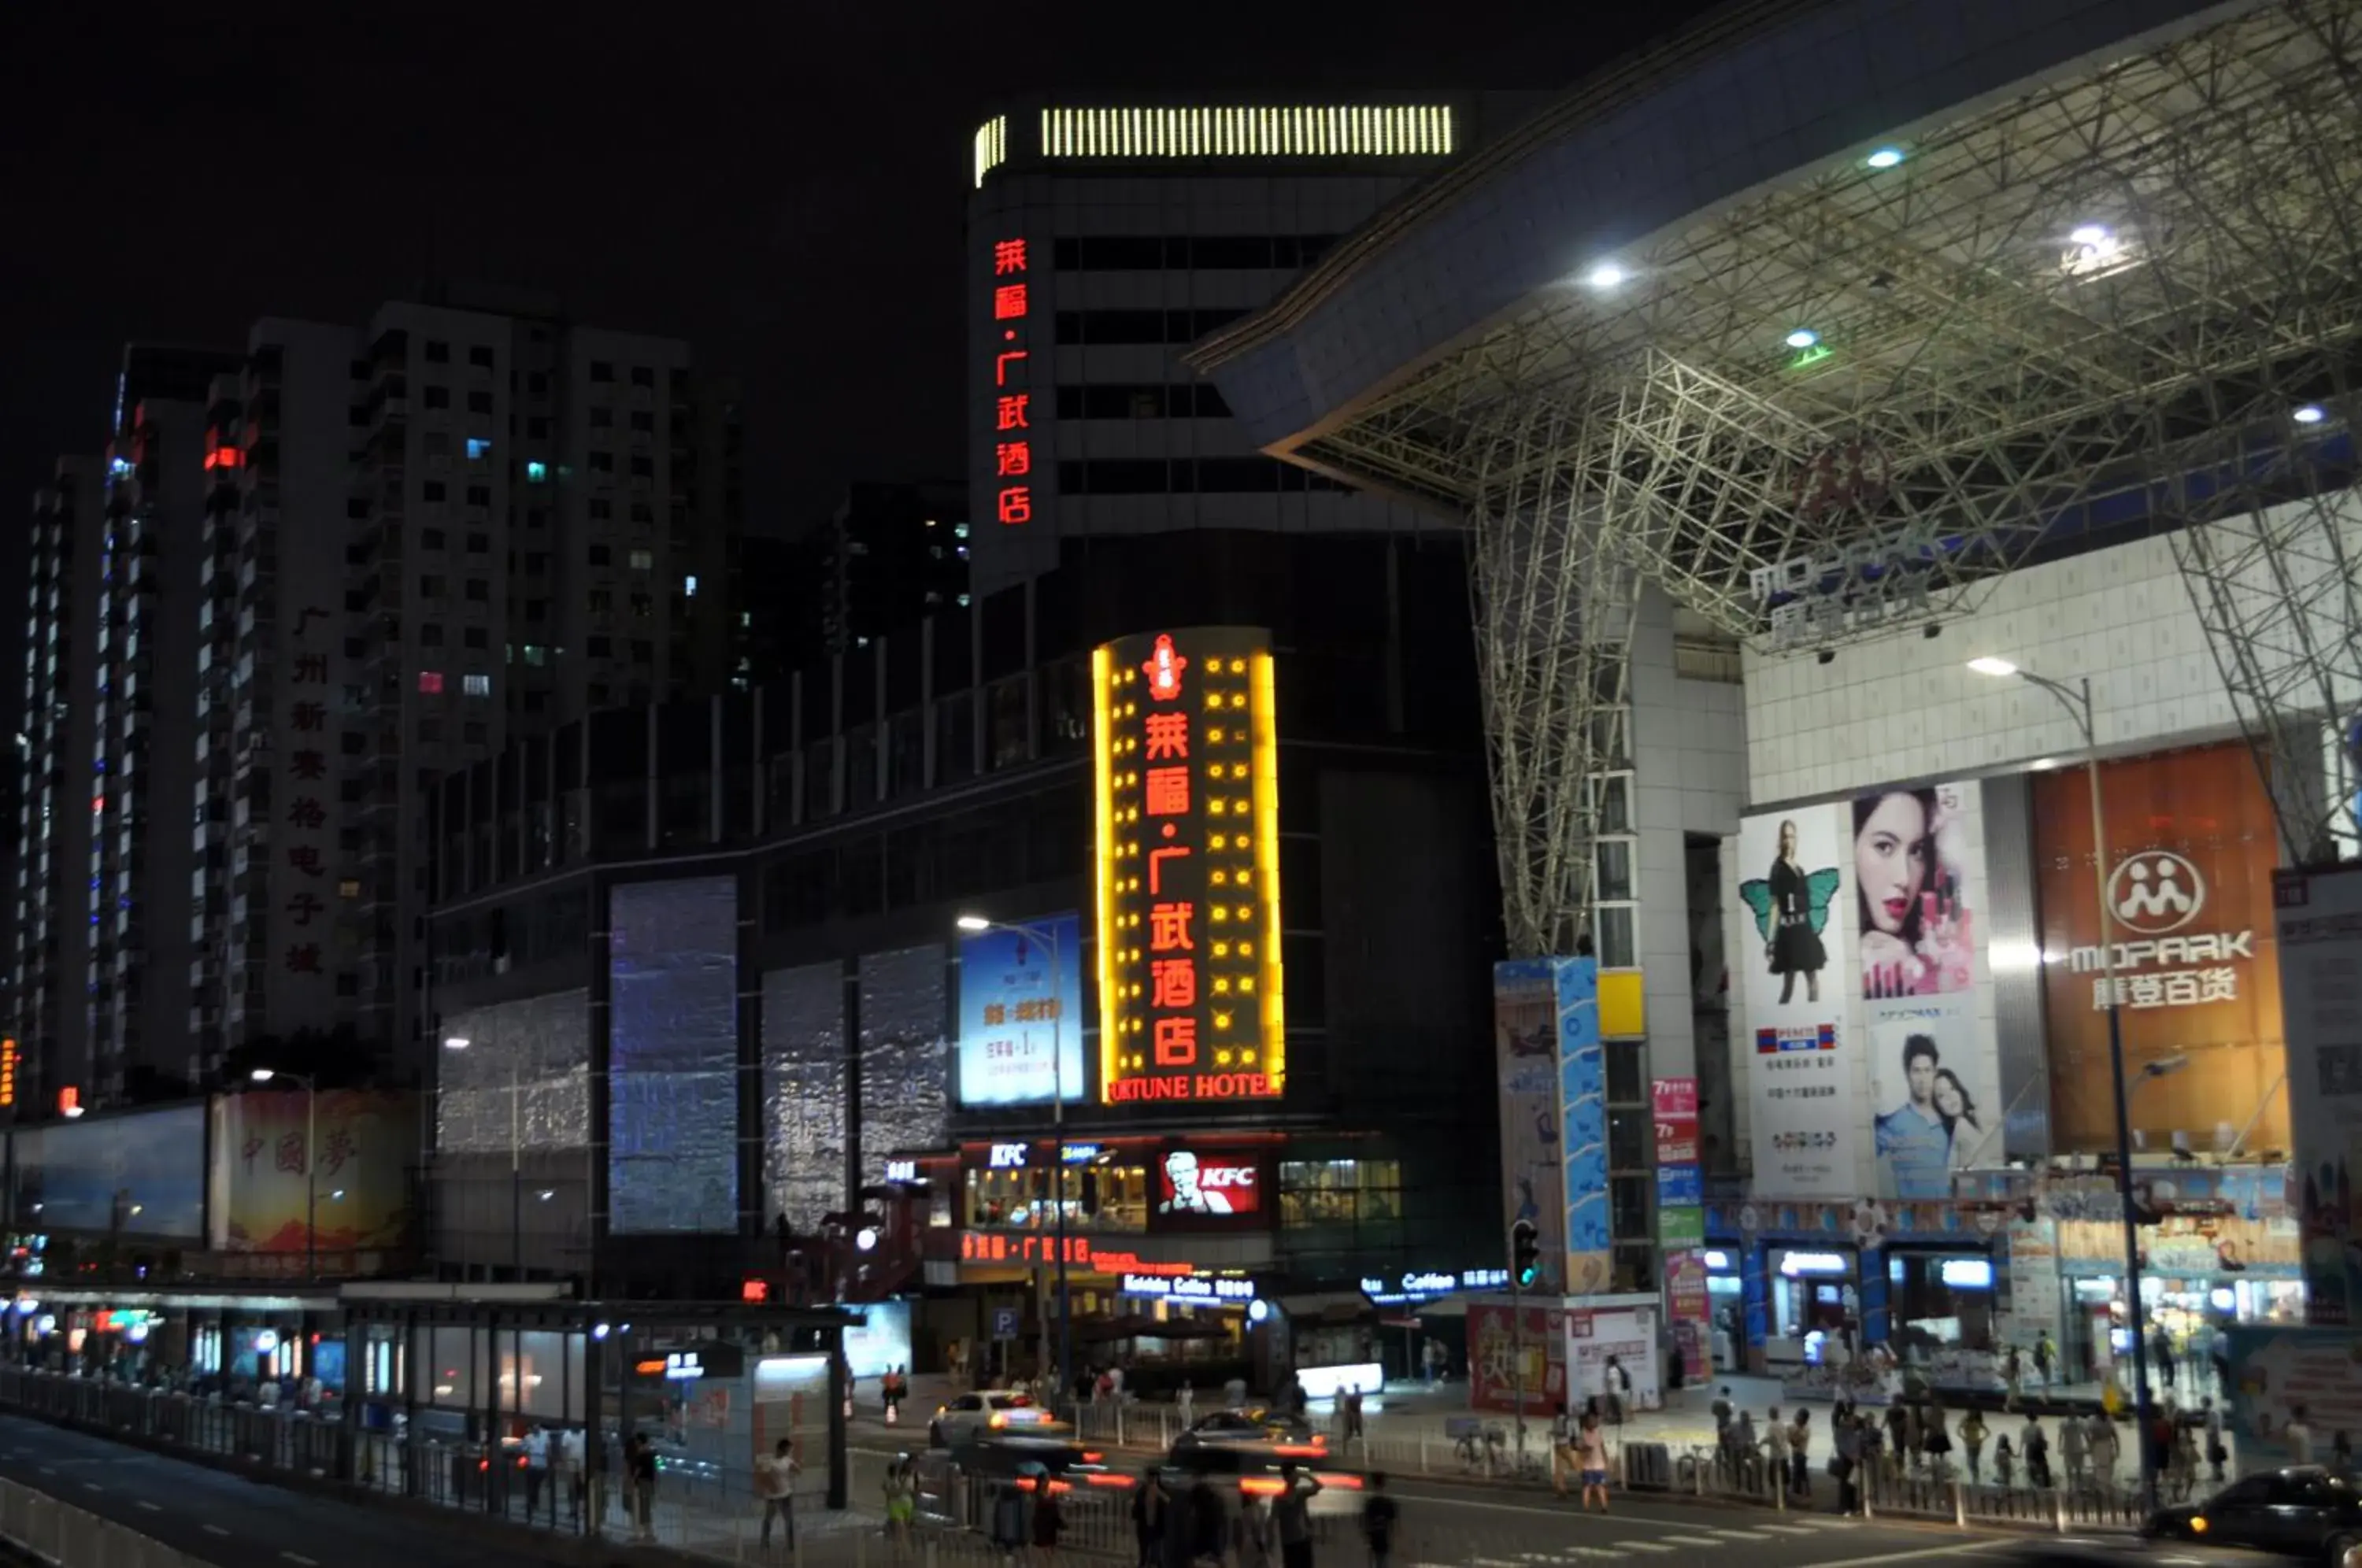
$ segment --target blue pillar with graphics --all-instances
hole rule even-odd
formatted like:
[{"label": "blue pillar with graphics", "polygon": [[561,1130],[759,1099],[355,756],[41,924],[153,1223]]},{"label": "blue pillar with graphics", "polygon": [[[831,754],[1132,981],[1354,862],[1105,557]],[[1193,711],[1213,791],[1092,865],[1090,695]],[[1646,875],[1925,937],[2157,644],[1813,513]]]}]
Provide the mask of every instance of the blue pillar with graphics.
[{"label": "blue pillar with graphics", "polygon": [[1563,1183],[1567,1292],[1574,1296],[1606,1293],[1614,1278],[1606,1159],[1607,1119],[1605,1097],[1605,1059],[1598,1009],[1598,975],[1595,958],[1575,957],[1552,959],[1552,988],[1556,1014]]}]

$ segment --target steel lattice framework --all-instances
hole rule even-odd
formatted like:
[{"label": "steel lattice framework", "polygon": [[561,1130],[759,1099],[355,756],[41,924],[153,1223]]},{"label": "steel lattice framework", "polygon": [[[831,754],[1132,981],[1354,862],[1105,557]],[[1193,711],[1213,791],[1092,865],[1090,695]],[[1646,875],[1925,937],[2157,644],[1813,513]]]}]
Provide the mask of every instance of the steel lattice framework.
[{"label": "steel lattice framework", "polygon": [[1298,455],[1465,512],[1477,532],[1476,597],[1510,942],[1518,952],[1565,951],[1589,904],[1595,777],[1617,762],[1614,724],[1637,583],[1653,580],[1729,636],[1760,650],[1849,644],[1929,618],[1968,615],[1998,576],[2028,560],[2166,527],[2296,856],[2318,859],[2355,829],[2323,738],[2362,703],[2362,510],[2352,505],[2354,388],[2362,341],[2362,0],[2303,0],[2257,8],[1917,136],[1899,167],[1841,166],[1709,214],[1620,258],[1629,277],[1611,291],[1570,282],[1421,371]]}]

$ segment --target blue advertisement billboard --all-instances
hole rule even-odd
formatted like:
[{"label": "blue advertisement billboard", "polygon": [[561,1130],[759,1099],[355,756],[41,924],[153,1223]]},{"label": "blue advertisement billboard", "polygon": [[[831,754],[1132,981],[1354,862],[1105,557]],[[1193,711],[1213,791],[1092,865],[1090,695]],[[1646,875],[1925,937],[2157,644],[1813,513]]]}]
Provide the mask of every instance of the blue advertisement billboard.
[{"label": "blue advertisement billboard", "polygon": [[204,1102],[155,1110],[24,1129],[12,1133],[20,1224],[45,1231],[120,1231],[201,1242],[204,1233],[207,1110]]},{"label": "blue advertisement billboard", "polygon": [[972,1108],[1047,1103],[1060,1091],[1068,1103],[1083,1100],[1090,1089],[1084,1068],[1079,919],[1076,911],[965,934],[960,941],[958,1093],[962,1106]]},{"label": "blue advertisement billboard", "polygon": [[1608,1289],[1613,1277],[1607,1187],[1607,1119],[1605,1098],[1605,1056],[1598,1010],[1598,968],[1595,958],[1578,957],[1551,959],[1561,1099],[1561,1123],[1565,1204],[1566,1290],[1573,1295],[1596,1295]]}]

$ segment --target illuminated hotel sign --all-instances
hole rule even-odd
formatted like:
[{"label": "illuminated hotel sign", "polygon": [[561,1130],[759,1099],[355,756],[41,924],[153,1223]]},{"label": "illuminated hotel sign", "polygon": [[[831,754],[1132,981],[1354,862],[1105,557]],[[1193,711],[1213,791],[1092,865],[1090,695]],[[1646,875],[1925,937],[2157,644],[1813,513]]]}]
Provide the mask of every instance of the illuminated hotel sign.
[{"label": "illuminated hotel sign", "polygon": [[1032,420],[1028,331],[1032,317],[1028,244],[1022,237],[994,240],[988,308],[995,337],[992,388],[995,511],[998,523],[1006,525],[1021,525],[1032,521]]},{"label": "illuminated hotel sign", "polygon": [[1242,628],[1200,628],[1142,635],[1100,646],[1094,654],[1097,910],[1102,1099],[1106,1103],[1276,1098],[1284,1087],[1284,1012],[1281,977],[1274,664],[1265,633]]},{"label": "illuminated hotel sign", "polygon": [[17,1081],[19,1055],[17,1043],[14,1037],[0,1038],[0,1108],[13,1107],[17,1098]]}]

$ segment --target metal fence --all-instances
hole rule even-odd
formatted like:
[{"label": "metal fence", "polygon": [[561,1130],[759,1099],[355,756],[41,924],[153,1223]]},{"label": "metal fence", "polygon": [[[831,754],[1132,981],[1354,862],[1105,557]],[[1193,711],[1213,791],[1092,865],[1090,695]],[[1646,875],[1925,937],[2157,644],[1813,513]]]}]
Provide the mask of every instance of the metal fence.
[{"label": "metal fence", "polygon": [[116,1524],[65,1504],[46,1493],[0,1479],[0,1537],[41,1561],[66,1568],[214,1568],[206,1560],[193,1557]]}]

